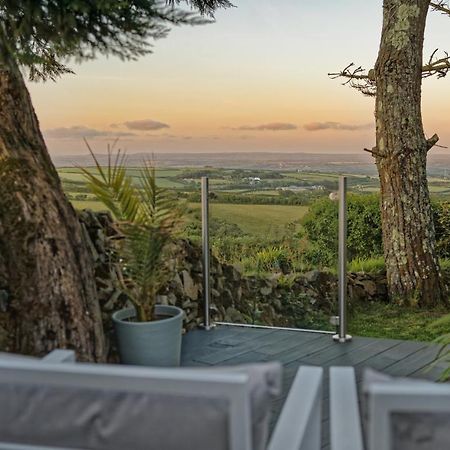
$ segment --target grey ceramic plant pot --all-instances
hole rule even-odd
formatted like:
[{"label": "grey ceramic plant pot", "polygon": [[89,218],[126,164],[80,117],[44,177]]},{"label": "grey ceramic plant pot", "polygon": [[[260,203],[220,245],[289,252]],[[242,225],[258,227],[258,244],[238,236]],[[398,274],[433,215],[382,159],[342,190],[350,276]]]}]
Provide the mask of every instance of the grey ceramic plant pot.
[{"label": "grey ceramic plant pot", "polygon": [[182,327],[184,312],[179,308],[172,306],[156,305],[155,310],[156,315],[164,318],[149,322],[136,322],[132,320],[136,317],[136,312],[134,308],[128,308],[117,311],[112,316],[118,341],[119,351],[121,362],[125,364],[148,366],[158,366],[167,367],[180,365],[182,331]]}]

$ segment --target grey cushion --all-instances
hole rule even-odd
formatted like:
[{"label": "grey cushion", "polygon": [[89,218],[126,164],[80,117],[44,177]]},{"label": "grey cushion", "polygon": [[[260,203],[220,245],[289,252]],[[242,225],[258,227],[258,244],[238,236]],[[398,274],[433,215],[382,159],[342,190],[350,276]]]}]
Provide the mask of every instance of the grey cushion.
[{"label": "grey cushion", "polygon": [[426,412],[416,413],[412,412],[404,413],[393,413],[391,417],[392,450],[448,450],[450,447],[450,413],[434,413]]},{"label": "grey cushion", "polygon": [[[391,424],[392,450],[450,450],[450,413],[446,412],[439,412],[399,411],[391,414]],[[368,422],[373,419],[369,417],[369,390],[371,385],[375,383],[385,383],[402,385],[409,384],[418,388],[425,385],[432,384],[432,382],[417,379],[401,377],[393,377],[370,369],[366,369],[363,376],[361,407],[364,428],[368,431]]]},{"label": "grey cushion", "polygon": [[26,361],[37,361],[40,359],[35,357],[24,355],[16,354],[14,353],[0,352],[0,360],[10,360],[21,361],[19,360]]},{"label": "grey cushion", "polygon": [[15,443],[24,443],[37,445],[102,450],[160,450],[164,449],[171,450],[186,448],[205,450],[228,450],[227,424],[228,426],[226,401],[218,399],[195,398],[191,396],[174,396],[100,390],[32,385],[0,385],[0,440]]},{"label": "grey cushion", "polygon": [[250,381],[251,411],[253,446],[254,450],[261,450],[265,449],[268,441],[271,415],[272,411],[272,403],[281,393],[282,367],[280,363],[273,362],[268,363],[252,364],[206,369],[199,370],[209,370],[222,372],[229,372],[248,373]]},{"label": "grey cushion", "polygon": [[[147,394],[127,392],[126,387],[120,392],[115,391],[35,385],[10,384],[0,384],[0,441],[100,450],[179,450],[184,449],[207,450],[225,450],[229,449],[228,434],[228,404],[224,398],[200,398],[191,394],[181,395]],[[249,374],[252,415],[252,430],[255,443],[254,448],[260,450],[266,446],[271,400],[280,391],[281,369],[278,364],[259,364],[242,367],[197,370],[215,370],[223,372],[243,372]]]}]

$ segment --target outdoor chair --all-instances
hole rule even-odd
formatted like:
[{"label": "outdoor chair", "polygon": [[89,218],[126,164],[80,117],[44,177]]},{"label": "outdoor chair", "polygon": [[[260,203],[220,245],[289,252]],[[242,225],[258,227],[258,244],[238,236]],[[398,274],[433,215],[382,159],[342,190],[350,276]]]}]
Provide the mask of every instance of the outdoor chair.
[{"label": "outdoor chair", "polygon": [[320,450],[322,369],[314,367],[301,367],[296,376],[278,421],[268,443],[270,416],[273,401],[281,392],[281,366],[276,363],[257,364],[224,368],[151,368],[117,365],[76,363],[72,351],[54,351],[41,360],[0,354],[0,449],[19,450],[53,449],[126,450],[195,450]]},{"label": "outdoor chair", "polygon": [[331,431],[330,438],[332,450],[410,450],[448,450],[450,446],[450,385],[409,378],[396,378],[367,369],[364,374],[359,404],[354,369],[350,367],[331,367],[330,372],[330,417]]}]

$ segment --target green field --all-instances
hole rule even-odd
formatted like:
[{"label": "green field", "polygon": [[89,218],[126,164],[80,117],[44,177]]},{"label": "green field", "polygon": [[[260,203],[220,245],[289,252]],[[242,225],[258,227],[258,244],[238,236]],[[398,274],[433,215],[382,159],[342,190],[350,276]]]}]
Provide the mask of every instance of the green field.
[{"label": "green field", "polygon": [[[180,174],[182,170],[174,169],[157,169],[157,182],[160,187],[169,188],[185,188],[187,184],[181,180],[176,179],[176,176]],[[66,181],[83,184],[85,183],[84,177],[80,170],[76,168],[62,168],[57,170],[63,183]],[[132,176],[136,183],[138,183],[140,176],[140,169],[136,168],[128,168],[127,173]],[[96,172],[96,168],[89,168],[89,172]]]},{"label": "green field", "polygon": [[[262,236],[273,235],[282,230],[286,224],[298,221],[306,214],[308,208],[303,206],[264,205],[218,204],[214,203],[210,205],[210,213],[211,217],[215,217],[237,225],[246,233],[258,236]],[[95,211],[104,211],[105,209],[102,203],[92,200],[73,200],[72,203],[75,208],[80,210],[85,209],[91,209]],[[194,210],[198,210],[201,208],[200,204],[193,203],[188,205]]]},{"label": "green field", "polygon": [[[210,206],[210,215],[237,225],[245,232],[253,235],[262,236],[272,235],[283,229],[287,224],[298,221],[306,214],[308,207],[302,206],[268,205],[250,205],[228,204],[222,204],[212,203]],[[189,204],[194,209],[200,209],[200,204]]]},{"label": "green field", "polygon": [[[236,174],[227,169],[157,168],[157,184],[162,187],[186,193],[200,192],[200,178],[202,171],[210,175],[211,191],[240,195],[244,197],[251,195],[266,199],[270,197],[277,199],[281,191],[269,186],[267,182],[285,183],[289,187],[292,183],[304,182],[309,184],[326,185],[332,190],[337,189],[338,173],[329,173],[261,170],[254,174],[248,171],[242,171],[240,180],[236,180]],[[299,221],[308,210],[308,206],[298,206],[254,204],[238,204],[234,203],[211,203],[211,216],[239,226],[244,232],[252,235],[264,237],[279,235],[287,224]],[[89,208],[97,211],[104,210],[102,204],[94,200],[86,189],[84,177],[78,168],[62,168],[58,170],[65,189],[72,199],[72,202],[77,209]],[[378,178],[358,175],[349,175],[348,180],[349,190],[362,193],[375,193],[379,191]],[[434,195],[443,198],[450,193],[450,185],[445,179],[429,177],[430,190]],[[266,184],[261,185],[243,186],[250,175],[258,175]],[[128,172],[134,179],[139,185],[140,168],[129,168]],[[195,210],[200,208],[200,204],[193,202],[190,206]],[[327,196],[330,191],[325,190],[322,195]],[[304,195],[308,195],[307,191],[302,191]],[[87,170],[96,170],[94,167]]]}]

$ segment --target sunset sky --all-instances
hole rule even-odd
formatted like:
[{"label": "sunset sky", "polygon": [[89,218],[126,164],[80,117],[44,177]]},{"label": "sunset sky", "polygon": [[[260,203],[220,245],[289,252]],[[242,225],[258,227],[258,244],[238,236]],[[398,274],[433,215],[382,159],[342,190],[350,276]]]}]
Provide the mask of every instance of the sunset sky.
[{"label": "sunset sky", "polygon": [[[56,83],[28,84],[51,154],[73,154],[87,152],[81,138],[86,137],[98,152],[104,151],[108,140],[120,137],[121,146],[131,152],[222,152],[245,151],[351,153],[374,145],[373,101],[329,78],[326,73],[339,70],[351,62],[366,68],[373,67],[377,53],[381,28],[381,0],[235,0],[237,8],[218,12],[216,23],[199,27],[186,27],[174,29],[167,39],[156,42],[153,54],[132,63],[103,58],[74,67],[76,75],[66,75]],[[441,144],[450,146],[450,78],[440,80],[424,79],[423,111],[426,134],[439,133]],[[434,12],[429,15],[426,34],[425,59],[436,48],[450,51],[450,19]]]}]

